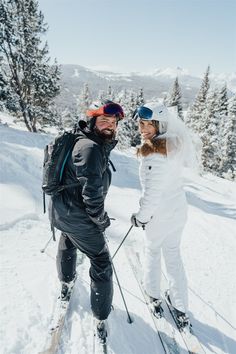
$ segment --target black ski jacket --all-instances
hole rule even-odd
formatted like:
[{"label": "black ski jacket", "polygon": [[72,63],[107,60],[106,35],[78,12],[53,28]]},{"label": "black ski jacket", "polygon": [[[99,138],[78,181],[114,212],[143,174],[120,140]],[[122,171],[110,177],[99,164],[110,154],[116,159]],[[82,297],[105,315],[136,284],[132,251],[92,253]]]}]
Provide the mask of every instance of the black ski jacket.
[{"label": "black ski jacket", "polygon": [[51,198],[50,215],[51,222],[53,226],[62,231],[74,234],[87,234],[97,232],[98,228],[90,217],[94,218],[101,216],[104,212],[104,201],[111,182],[111,172],[109,168],[109,157],[111,150],[116,146],[117,140],[110,143],[106,142],[92,132],[87,132],[81,131],[66,165],[62,182],[67,185],[78,182],[78,186],[69,188]]}]

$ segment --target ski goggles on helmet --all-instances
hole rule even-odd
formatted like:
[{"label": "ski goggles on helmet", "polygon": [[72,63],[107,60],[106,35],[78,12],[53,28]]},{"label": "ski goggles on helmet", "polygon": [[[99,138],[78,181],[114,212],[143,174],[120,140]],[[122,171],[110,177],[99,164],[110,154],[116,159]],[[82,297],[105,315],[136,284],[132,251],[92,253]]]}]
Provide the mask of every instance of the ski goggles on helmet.
[{"label": "ski goggles on helmet", "polygon": [[90,117],[106,116],[114,116],[119,119],[119,120],[124,118],[124,112],[122,108],[119,104],[113,103],[108,103],[102,106],[97,109],[93,110],[88,110],[86,113],[87,116]]},{"label": "ski goggles on helmet", "polygon": [[149,108],[144,106],[140,106],[142,107],[137,108],[135,112],[134,113],[133,118],[137,120],[137,119],[151,121],[156,121],[158,124],[158,136],[167,132],[167,123],[166,108],[165,108],[162,106],[158,106],[157,113]]},{"label": "ski goggles on helmet", "polygon": [[137,108],[133,115],[134,119],[151,120],[152,120],[153,115],[153,111],[149,108],[144,106],[140,106],[142,107]]}]

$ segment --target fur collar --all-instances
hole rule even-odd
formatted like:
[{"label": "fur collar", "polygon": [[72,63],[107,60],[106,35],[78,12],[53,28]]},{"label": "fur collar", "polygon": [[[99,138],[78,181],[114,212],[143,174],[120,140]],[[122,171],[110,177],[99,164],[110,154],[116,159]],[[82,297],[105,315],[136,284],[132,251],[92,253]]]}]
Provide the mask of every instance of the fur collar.
[{"label": "fur collar", "polygon": [[163,155],[166,155],[166,139],[154,139],[150,140],[146,140],[137,150],[137,155],[140,156],[146,157],[147,156],[154,153],[159,153]]}]

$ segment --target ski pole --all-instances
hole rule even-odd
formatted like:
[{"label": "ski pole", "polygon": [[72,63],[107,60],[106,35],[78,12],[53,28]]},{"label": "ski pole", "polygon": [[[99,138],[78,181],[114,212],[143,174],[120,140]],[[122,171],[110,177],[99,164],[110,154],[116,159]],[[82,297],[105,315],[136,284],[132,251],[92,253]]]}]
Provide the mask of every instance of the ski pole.
[{"label": "ski pole", "polygon": [[112,266],[116,279],[121,295],[126,311],[127,315],[128,316],[127,321],[129,324],[133,323],[133,320],[130,315],[128,309],[124,296],[119,280],[115,269],[114,265],[112,261],[112,258],[111,261]]},{"label": "ski pole", "polygon": [[128,309],[124,296],[119,280],[115,269],[114,264],[112,260],[112,258],[110,254],[109,248],[107,243],[105,233],[104,235],[104,239],[109,255],[110,260],[111,262],[112,268],[114,272],[116,279],[121,295],[126,311],[128,318],[127,317],[127,322],[131,324],[132,322],[133,324],[133,320],[130,315]]},{"label": "ski pole", "polygon": [[127,233],[126,234],[118,247],[112,257],[113,260],[115,256],[122,245],[129,234],[131,230],[133,227],[133,225],[131,225]]},{"label": "ski pole", "polygon": [[51,241],[53,237],[53,234],[47,242],[45,246],[43,246],[45,247],[41,249],[40,252],[43,253],[44,253],[46,249]]}]

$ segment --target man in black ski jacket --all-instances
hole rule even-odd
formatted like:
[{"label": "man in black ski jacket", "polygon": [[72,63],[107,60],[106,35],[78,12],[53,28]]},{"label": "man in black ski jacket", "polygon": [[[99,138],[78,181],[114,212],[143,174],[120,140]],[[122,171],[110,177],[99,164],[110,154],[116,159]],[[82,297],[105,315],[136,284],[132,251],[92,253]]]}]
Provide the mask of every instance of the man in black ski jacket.
[{"label": "man in black ski jacket", "polygon": [[104,209],[104,201],[111,182],[111,172],[109,168],[109,154],[116,144],[115,135],[118,122],[124,115],[121,105],[110,102],[94,110],[87,111],[88,121],[87,126],[79,131],[79,137],[66,164],[63,179],[63,184],[73,184],[78,181],[78,186],[65,189],[60,193],[52,197],[51,220],[53,226],[62,231],[59,243],[57,258],[57,267],[59,279],[62,283],[62,291],[61,295],[62,299],[66,299],[67,294],[76,275],[76,255],[78,249],[89,257],[91,265],[90,269],[91,287],[91,306],[93,314],[98,320],[105,320],[110,313],[113,295],[112,270],[111,263],[103,234],[105,230],[110,224],[110,219]]}]

